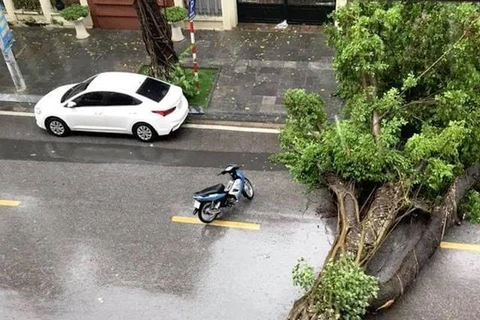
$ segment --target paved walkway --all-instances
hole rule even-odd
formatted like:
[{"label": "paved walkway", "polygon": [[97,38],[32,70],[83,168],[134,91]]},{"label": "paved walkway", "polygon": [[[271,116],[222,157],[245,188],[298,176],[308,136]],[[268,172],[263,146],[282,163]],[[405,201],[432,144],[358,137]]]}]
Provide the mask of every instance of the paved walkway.
[{"label": "paved walkway", "polygon": [[[336,87],[332,65],[332,51],[325,46],[325,37],[318,27],[301,28],[293,27],[282,31],[274,30],[271,26],[247,25],[232,31],[198,31],[197,35],[199,63],[201,67],[215,67],[221,69],[206,118],[228,120],[282,122],[286,113],[283,103],[283,95],[288,88],[302,88],[319,93],[326,100],[328,113],[332,115],[339,113],[340,103],[332,96]],[[48,30],[44,28],[31,27],[13,29],[17,42],[14,49],[28,87],[26,95],[43,95],[56,86],[82,80],[98,72],[111,71],[128,71],[135,72],[148,60],[140,33],[136,31],[91,30],[91,37],[82,41],[75,40],[73,29],[58,29]],[[15,93],[5,65],[0,63],[0,93]],[[179,53],[189,45],[188,39],[175,45]],[[0,94],[0,100],[15,100],[15,97],[25,98],[17,95],[8,96]],[[191,66],[191,61],[187,59],[183,64]]]}]

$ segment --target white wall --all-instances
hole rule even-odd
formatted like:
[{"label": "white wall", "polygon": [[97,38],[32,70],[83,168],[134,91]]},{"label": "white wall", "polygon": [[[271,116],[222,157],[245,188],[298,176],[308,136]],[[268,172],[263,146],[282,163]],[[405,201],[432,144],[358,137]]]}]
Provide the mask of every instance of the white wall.
[{"label": "white wall", "polygon": [[221,0],[222,7],[223,27],[226,30],[230,30],[235,27],[237,26],[238,22],[237,1],[235,0]]},{"label": "white wall", "polygon": [[[16,9],[14,6],[13,0],[3,0],[6,8],[8,20],[13,22],[25,20],[31,18],[38,22],[51,24],[55,20],[61,22],[66,26],[73,26],[72,22],[65,21],[59,14],[52,6],[50,0],[38,0],[42,9],[43,14],[39,14],[35,12],[25,12],[22,10]],[[85,19],[85,24],[88,28],[94,26],[90,15]],[[88,6],[87,0],[79,0],[82,5]]]},{"label": "white wall", "polygon": [[11,21],[16,21],[15,9],[12,0],[4,0],[3,3],[4,1],[5,8],[8,16],[8,20]]}]

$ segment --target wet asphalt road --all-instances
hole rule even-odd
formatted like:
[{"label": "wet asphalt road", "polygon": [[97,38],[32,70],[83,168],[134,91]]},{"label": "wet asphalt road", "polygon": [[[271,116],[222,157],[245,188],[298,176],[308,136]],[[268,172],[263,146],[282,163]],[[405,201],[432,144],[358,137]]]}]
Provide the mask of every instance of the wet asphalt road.
[{"label": "wet asphalt road", "polygon": [[[184,129],[149,146],[124,136],[78,134],[64,139],[57,139],[36,128],[32,118],[0,116],[0,199],[21,200],[20,207],[0,207],[0,319],[234,319],[284,319],[292,303],[301,294],[291,285],[291,269],[301,255],[319,268],[330,246],[331,232],[315,214],[315,209],[328,210],[329,204],[324,192],[306,196],[302,187],[292,182],[286,171],[266,160],[277,150],[277,136],[270,134],[246,133]],[[391,310],[366,318],[379,320],[396,319],[480,319],[480,252],[439,250],[406,295]],[[171,216],[191,216],[192,193],[209,185],[223,182],[224,178],[215,175],[228,162],[243,162],[257,194],[252,202],[244,201],[224,215],[223,219],[262,224],[259,231],[173,223]],[[445,236],[447,241],[480,244],[480,229],[474,225],[454,229]]]},{"label": "wet asphalt road", "polygon": [[[283,319],[299,293],[291,284],[291,268],[301,256],[320,265],[329,248],[328,230],[315,215],[316,206],[308,200],[302,187],[292,182],[285,170],[268,162],[269,155],[277,150],[277,139],[275,135],[184,129],[174,136],[148,146],[124,136],[76,135],[63,139],[57,139],[36,128],[32,118],[0,116],[0,199],[21,200],[20,207],[0,207],[0,319]],[[244,162],[247,175],[253,181],[256,193],[253,202],[244,201],[224,215],[223,219],[261,224],[260,231],[175,223],[170,220],[172,216],[192,216],[192,193],[213,184],[224,182],[225,177],[216,176],[220,168],[230,162]]]}]

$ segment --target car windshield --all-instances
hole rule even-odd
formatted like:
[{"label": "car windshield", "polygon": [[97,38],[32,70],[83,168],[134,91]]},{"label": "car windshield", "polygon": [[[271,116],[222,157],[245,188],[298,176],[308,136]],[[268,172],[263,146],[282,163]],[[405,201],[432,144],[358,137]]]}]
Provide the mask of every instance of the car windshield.
[{"label": "car windshield", "polygon": [[71,88],[63,95],[61,99],[61,103],[62,103],[69,99],[86,90],[90,84],[96,77],[97,76],[94,76],[76,85]]},{"label": "car windshield", "polygon": [[137,94],[141,95],[150,99],[156,102],[160,102],[167,94],[171,85],[151,78],[147,78],[140,87],[137,91]]}]

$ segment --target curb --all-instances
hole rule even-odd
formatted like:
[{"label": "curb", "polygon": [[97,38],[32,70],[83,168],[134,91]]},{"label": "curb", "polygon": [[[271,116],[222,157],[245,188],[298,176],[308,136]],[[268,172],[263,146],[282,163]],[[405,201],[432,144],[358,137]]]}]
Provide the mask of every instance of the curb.
[{"label": "curb", "polygon": [[[272,128],[276,129],[285,127],[284,125],[286,114],[251,113],[219,112],[212,112],[207,110],[204,114],[202,109],[191,107],[189,114],[188,121],[189,123],[200,124],[212,124],[242,127],[267,128]],[[32,95],[16,94],[0,93],[0,110],[18,112],[33,113],[33,106],[39,101],[42,96],[40,95]]]},{"label": "curb", "polygon": [[250,122],[246,121],[238,122],[240,121],[211,120],[193,119],[190,117],[187,122],[187,123],[207,125],[215,125],[224,126],[239,127],[260,128],[273,129],[277,129],[279,130],[284,128],[286,125],[277,123],[257,122]]},{"label": "curb", "polygon": [[[254,128],[275,129],[279,130],[284,128],[286,126],[282,123],[264,122],[253,122],[249,121],[229,120],[223,120],[205,119],[201,116],[194,114],[190,114],[185,122],[185,123],[205,125],[212,125],[225,126],[247,128]],[[27,108],[23,107],[15,107],[1,108],[0,106],[0,111],[10,112],[15,113],[23,113],[26,115],[34,117],[34,115],[32,107]]]}]

